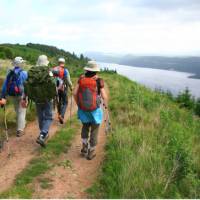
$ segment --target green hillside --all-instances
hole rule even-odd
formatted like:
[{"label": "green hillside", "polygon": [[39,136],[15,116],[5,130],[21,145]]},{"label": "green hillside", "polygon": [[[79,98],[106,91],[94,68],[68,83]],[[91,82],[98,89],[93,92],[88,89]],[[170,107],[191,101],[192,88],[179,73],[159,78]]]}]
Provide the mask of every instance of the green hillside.
[{"label": "green hillside", "polygon": [[39,55],[44,54],[51,58],[52,64],[56,62],[57,58],[61,56],[66,58],[66,64],[74,65],[75,66],[79,66],[84,63],[87,59],[82,56],[84,55],[82,55],[79,57],[73,53],[73,54],[70,53],[56,47],[47,45],[37,44],[29,43],[25,45],[15,44],[0,44],[0,59],[12,59],[17,56],[21,56],[22,57],[30,63],[34,65]]},{"label": "green hillside", "polygon": [[[82,73],[82,68],[87,62],[87,58],[84,58],[82,55],[79,57],[74,54],[65,51],[52,46],[37,44],[28,43],[27,45],[13,44],[0,44],[0,88],[2,85],[2,83],[5,76],[8,70],[9,69],[7,68],[12,66],[12,59],[17,56],[21,56],[22,57],[27,61],[24,67],[27,69],[29,68],[36,63],[38,56],[42,54],[46,54],[49,58],[51,62],[50,65],[55,66],[53,65],[57,65],[57,61],[58,57],[63,56],[66,60],[66,65],[68,68],[73,79],[73,77],[75,77],[81,73]],[[15,126],[16,119],[15,118],[15,113],[13,109],[13,107],[8,104],[7,107],[7,114],[8,124],[11,134],[14,132],[13,129]],[[3,132],[4,126],[2,122],[4,117],[3,109],[0,109],[0,142],[5,135]],[[34,119],[34,106],[30,108],[29,107],[27,116],[28,117],[28,121]]]},{"label": "green hillside", "polygon": [[[104,72],[100,75],[104,78],[109,90],[110,100],[109,107],[112,120],[113,133],[107,136],[106,155],[99,178],[94,185],[89,191],[91,197],[102,198],[200,198],[200,125],[200,121],[198,117],[194,115],[192,111],[181,108],[179,104],[166,95],[158,92],[152,91],[115,73],[108,72]],[[55,60],[60,55],[69,58],[68,65],[75,82],[77,81],[78,75],[81,71],[87,60],[82,55],[80,58],[75,55],[56,48],[44,45],[29,44],[27,45],[1,45],[2,50],[7,58],[12,58],[17,55],[21,55],[31,63],[34,61],[28,58],[29,55],[36,59],[39,54],[46,54],[51,58],[52,64]],[[23,188],[26,193],[25,186],[29,184],[36,175],[43,173],[37,165],[28,169],[28,171],[25,170],[25,178],[23,173],[17,180],[24,178],[21,183],[16,182],[17,191],[15,187],[10,189],[18,194]],[[15,123],[12,107],[8,107],[9,127],[13,127]],[[57,136],[55,148],[58,149],[60,141],[67,135],[63,134]],[[32,109],[28,111],[29,120],[33,119],[34,113]],[[0,113],[0,121],[3,122],[3,112]],[[12,57],[7,57],[10,55],[5,48],[12,52]],[[72,133],[69,128],[66,133]],[[11,194],[2,197],[12,196],[16,196]],[[37,173],[33,172],[37,169]]]},{"label": "green hillside", "polygon": [[115,74],[104,74],[104,77],[110,89],[110,110],[112,117],[113,134],[108,137],[106,149],[106,156],[101,174],[98,181],[90,191],[93,196],[99,198],[200,198],[200,122],[199,118],[195,117],[192,112],[182,109],[166,95],[151,91],[142,86],[123,77]]}]

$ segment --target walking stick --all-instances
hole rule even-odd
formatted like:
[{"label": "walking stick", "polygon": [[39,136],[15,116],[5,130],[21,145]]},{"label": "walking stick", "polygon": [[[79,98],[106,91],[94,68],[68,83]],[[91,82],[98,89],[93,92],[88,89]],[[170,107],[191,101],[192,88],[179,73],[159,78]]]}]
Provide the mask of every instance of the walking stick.
[{"label": "walking stick", "polygon": [[73,100],[73,94],[71,92],[71,96],[70,109],[70,126],[71,128],[72,118],[72,114]]},{"label": "walking stick", "polygon": [[111,131],[112,131],[111,123],[110,118],[109,111],[107,107],[106,108],[104,103],[104,109],[106,113],[105,124],[106,122],[105,129],[105,133],[107,134]]},{"label": "walking stick", "polygon": [[3,106],[4,112],[4,118],[5,132],[7,145],[8,153],[8,157],[12,156],[11,155],[9,141],[8,129],[7,122],[6,109],[5,105]]}]

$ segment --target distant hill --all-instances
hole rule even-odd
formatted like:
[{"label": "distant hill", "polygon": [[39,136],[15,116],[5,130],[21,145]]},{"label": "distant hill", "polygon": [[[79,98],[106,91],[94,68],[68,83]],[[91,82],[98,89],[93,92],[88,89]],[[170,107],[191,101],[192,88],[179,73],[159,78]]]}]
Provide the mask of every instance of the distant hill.
[{"label": "distant hill", "polygon": [[62,49],[60,49],[56,47],[47,45],[29,43],[25,45],[15,44],[0,44],[0,58],[3,59],[12,59],[17,56],[21,56],[26,60],[30,62],[31,64],[35,64],[37,59],[39,55],[44,54],[45,54],[50,58],[52,62],[54,62],[58,59],[57,58],[61,56],[66,58],[66,64],[69,64],[77,66],[82,64],[84,65],[87,60],[87,58],[86,58],[82,55],[79,57],[73,53],[73,54]]},{"label": "distant hill", "polygon": [[161,69],[168,70],[172,70],[191,73],[194,74],[193,78],[200,78],[200,57],[174,57],[154,56],[142,56],[126,55],[122,56],[113,54],[106,54],[95,52],[97,53],[86,53],[87,56],[100,62],[116,63],[119,64],[133,66],[149,68]]}]

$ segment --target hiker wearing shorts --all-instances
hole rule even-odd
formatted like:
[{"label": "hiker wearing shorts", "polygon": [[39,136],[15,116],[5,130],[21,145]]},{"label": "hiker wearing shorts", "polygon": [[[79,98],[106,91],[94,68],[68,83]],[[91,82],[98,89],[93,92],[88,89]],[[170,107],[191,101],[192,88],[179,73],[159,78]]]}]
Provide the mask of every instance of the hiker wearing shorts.
[{"label": "hiker wearing shorts", "polygon": [[74,97],[76,102],[78,106],[78,117],[81,121],[83,125],[82,128],[81,135],[82,141],[82,145],[81,154],[86,155],[87,160],[92,160],[96,155],[95,150],[96,144],[97,146],[98,135],[99,129],[103,119],[103,112],[101,106],[100,108],[101,103],[101,99],[103,99],[106,110],[107,108],[107,95],[104,88],[104,81],[100,78],[99,78],[97,74],[100,70],[95,61],[89,61],[87,65],[84,69],[85,69],[85,74],[80,76],[77,86],[75,88],[74,93]]},{"label": "hiker wearing shorts", "polygon": [[65,68],[65,59],[63,58],[59,58],[58,60],[59,66],[54,67],[52,72],[53,72],[55,79],[56,77],[57,95],[57,99],[56,97],[57,103],[58,119],[61,124],[65,123],[64,122],[64,118],[66,111],[68,103],[68,86],[72,92],[72,83],[70,78],[70,74],[68,70],[68,69]]},{"label": "hiker wearing shorts", "polygon": [[24,135],[24,130],[26,122],[25,117],[26,119],[26,105],[23,104],[23,98],[22,98],[24,91],[24,83],[27,79],[27,72],[22,69],[24,61],[22,57],[16,57],[13,62],[14,66],[8,73],[5,80],[3,84],[1,95],[0,105],[5,107],[7,97],[13,102],[17,118],[17,127],[16,136],[19,137],[23,135]]}]

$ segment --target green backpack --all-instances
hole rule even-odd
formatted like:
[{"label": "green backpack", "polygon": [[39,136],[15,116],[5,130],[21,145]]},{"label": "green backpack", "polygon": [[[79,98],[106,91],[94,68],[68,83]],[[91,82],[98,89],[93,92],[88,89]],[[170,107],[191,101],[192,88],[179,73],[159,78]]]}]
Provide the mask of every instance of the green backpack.
[{"label": "green backpack", "polygon": [[28,72],[28,78],[24,85],[25,89],[25,93],[28,97],[31,100],[37,103],[44,103],[49,101],[53,99],[56,95],[56,85],[54,77],[49,75],[50,71],[50,68],[48,67],[40,66],[42,67],[37,66],[33,66]]}]

